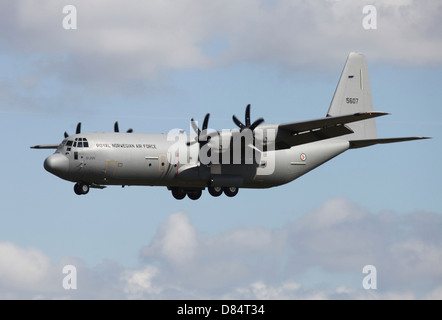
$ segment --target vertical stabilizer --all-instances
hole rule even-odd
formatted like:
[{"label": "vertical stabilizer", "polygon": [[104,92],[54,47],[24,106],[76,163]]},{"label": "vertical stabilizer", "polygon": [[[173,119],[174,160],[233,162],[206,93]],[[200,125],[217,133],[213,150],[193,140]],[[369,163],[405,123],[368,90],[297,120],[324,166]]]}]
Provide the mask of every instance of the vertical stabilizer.
[{"label": "vertical stabilizer", "polygon": [[[360,112],[369,112],[373,111],[371,91],[367,66],[365,56],[361,53],[351,52],[348,57],[329,109],[327,116],[335,116],[353,114]],[[372,139],[377,138],[376,124],[374,119],[369,119],[347,124],[355,133],[344,136],[350,140],[363,139]]]}]

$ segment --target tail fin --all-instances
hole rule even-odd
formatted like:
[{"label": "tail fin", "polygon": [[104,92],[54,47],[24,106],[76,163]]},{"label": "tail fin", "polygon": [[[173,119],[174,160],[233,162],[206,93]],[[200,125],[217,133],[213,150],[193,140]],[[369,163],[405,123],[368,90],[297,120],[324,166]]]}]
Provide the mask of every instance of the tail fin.
[{"label": "tail fin", "polygon": [[[369,112],[373,111],[372,98],[367,66],[365,56],[361,53],[351,52],[348,57],[340,78],[338,85],[328,111],[327,116],[334,116],[354,114],[360,112]],[[377,138],[376,124],[374,119],[369,119],[348,124],[347,125],[355,132],[346,136],[349,140],[366,139],[373,139]]]}]

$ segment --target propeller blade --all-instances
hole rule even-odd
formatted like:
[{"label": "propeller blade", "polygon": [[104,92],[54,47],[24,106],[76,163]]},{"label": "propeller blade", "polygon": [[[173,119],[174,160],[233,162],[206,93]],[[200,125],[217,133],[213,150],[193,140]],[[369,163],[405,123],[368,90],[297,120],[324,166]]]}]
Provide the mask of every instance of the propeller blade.
[{"label": "propeller blade", "polygon": [[80,134],[81,132],[81,123],[80,121],[77,125],[76,130],[76,134]]},{"label": "propeller blade", "polygon": [[208,112],[205,117],[203,123],[202,129],[198,137],[198,141],[207,141],[207,137],[208,137],[207,133],[208,123],[210,115]]},{"label": "propeller blade", "polygon": [[239,129],[242,129],[246,126],[234,115],[233,114],[232,118],[235,124],[239,127],[241,128]]},{"label": "propeller blade", "polygon": [[114,125],[114,132],[119,132],[119,128],[118,121],[116,121]]},{"label": "propeller blade", "polygon": [[211,114],[207,113],[204,119],[202,128],[203,132],[205,130],[207,130],[208,124],[209,119],[210,115]]},{"label": "propeller blade", "polygon": [[64,135],[64,137],[67,138],[69,137],[69,135],[65,130]]},{"label": "propeller blade", "polygon": [[133,129],[131,128],[127,130],[127,133],[133,133]]},{"label": "propeller blade", "polygon": [[250,127],[249,127],[252,131],[263,122],[264,122],[264,119],[262,118],[257,119]]},{"label": "propeller blade", "polygon": [[195,141],[189,141],[185,144],[188,146],[190,146],[196,143],[197,143],[196,139]]},{"label": "propeller blade", "polygon": [[196,134],[199,136],[200,132],[200,130],[197,125],[196,120],[195,122],[194,118],[191,118],[191,125]]},{"label": "propeller blade", "polygon": [[249,127],[250,127],[250,109],[251,105],[249,103],[246,108],[245,115],[246,126]]}]

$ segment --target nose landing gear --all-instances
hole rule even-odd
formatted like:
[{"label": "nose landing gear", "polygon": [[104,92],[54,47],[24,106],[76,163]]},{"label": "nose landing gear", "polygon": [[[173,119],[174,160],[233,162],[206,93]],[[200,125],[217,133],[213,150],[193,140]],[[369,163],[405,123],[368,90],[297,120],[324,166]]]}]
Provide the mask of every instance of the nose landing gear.
[{"label": "nose landing gear", "polygon": [[80,195],[84,195],[88,193],[90,188],[88,184],[77,182],[74,186],[74,190],[75,194]]}]

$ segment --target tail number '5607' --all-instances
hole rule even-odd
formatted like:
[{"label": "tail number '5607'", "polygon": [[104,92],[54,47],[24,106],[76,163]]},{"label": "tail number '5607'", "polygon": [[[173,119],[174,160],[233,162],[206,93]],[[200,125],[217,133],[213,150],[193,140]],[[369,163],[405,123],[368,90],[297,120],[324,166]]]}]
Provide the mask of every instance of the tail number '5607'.
[{"label": "tail number '5607'", "polygon": [[358,102],[358,98],[346,98],[346,103],[349,104],[357,104]]}]

